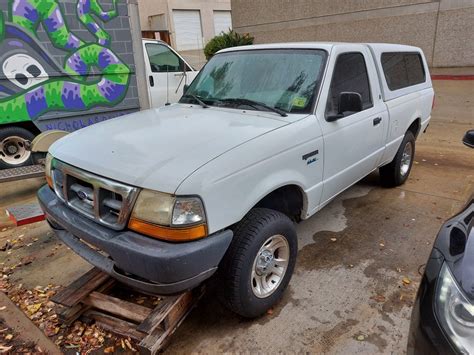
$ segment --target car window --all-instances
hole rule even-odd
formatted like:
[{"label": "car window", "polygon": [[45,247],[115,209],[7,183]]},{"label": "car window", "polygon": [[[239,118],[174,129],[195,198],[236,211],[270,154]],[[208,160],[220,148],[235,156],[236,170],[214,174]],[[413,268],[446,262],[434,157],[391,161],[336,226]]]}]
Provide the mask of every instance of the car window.
[{"label": "car window", "polygon": [[182,59],[177,56],[171,49],[166,46],[159,44],[152,44],[150,43],[145,45],[147,54],[149,59],[151,70],[153,72],[181,72],[186,66]]},{"label": "car window", "polygon": [[[356,52],[354,53],[345,53],[338,56],[333,73],[326,108],[326,115],[338,114],[338,100],[340,92],[357,92],[362,96],[363,110],[364,110],[373,106],[367,69],[364,57],[361,53]],[[346,117],[347,116],[353,113],[345,113]]]},{"label": "car window", "polygon": [[421,57],[419,53],[386,52],[381,54],[381,62],[388,88],[392,91],[418,84],[425,82],[426,78]]},{"label": "car window", "polygon": [[[236,99],[250,100],[291,113],[307,113],[311,112],[315,96],[320,84],[326,58],[326,52],[315,49],[263,49],[261,50],[246,50],[222,53],[216,55],[209,61],[189,87],[184,97],[179,102],[184,103],[193,102],[192,95],[200,97],[206,104],[215,106],[224,105],[228,106],[232,105],[242,109],[242,104],[235,104]],[[251,105],[246,107],[251,110]],[[229,103],[229,99],[234,101]]]}]

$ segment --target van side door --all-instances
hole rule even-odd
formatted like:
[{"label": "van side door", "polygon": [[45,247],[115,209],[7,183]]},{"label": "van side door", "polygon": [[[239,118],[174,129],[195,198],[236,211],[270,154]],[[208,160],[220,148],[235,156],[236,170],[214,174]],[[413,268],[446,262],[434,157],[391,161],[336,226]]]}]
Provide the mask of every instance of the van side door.
[{"label": "van side door", "polygon": [[169,47],[163,43],[150,41],[144,43],[145,62],[147,76],[151,107],[160,107],[168,103],[174,103],[179,100],[183,93],[183,88],[187,81],[188,85],[194,78],[195,74],[194,70],[178,55]]},{"label": "van side door", "polygon": [[[363,45],[344,44],[335,46],[332,51],[316,114],[322,128],[324,143],[324,159],[323,190],[321,202],[321,207],[333,197],[365,176],[377,167],[384,150],[386,130],[388,126],[388,112],[381,96],[379,81],[371,53],[367,47]],[[341,92],[356,92],[362,96],[362,110],[358,112],[344,112],[339,119],[329,122],[328,117],[338,113],[338,100]]]}]

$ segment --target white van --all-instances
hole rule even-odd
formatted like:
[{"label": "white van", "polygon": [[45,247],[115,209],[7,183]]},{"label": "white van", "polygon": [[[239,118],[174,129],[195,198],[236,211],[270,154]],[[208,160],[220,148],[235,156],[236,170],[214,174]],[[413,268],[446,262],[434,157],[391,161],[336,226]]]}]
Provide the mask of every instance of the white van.
[{"label": "white van", "polygon": [[145,60],[145,67],[147,78],[150,107],[160,107],[168,104],[177,102],[183,94],[184,85],[189,85],[198,73],[184,58],[166,43],[159,40],[143,39],[143,49]]}]

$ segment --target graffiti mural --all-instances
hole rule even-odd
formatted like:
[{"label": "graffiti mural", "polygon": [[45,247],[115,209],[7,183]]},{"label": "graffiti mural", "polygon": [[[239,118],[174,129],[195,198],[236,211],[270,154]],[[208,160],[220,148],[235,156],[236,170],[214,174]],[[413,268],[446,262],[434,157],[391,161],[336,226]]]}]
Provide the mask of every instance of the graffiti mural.
[{"label": "graffiti mural", "polygon": [[[76,16],[79,21],[95,40],[89,41],[82,39],[71,31],[67,20],[71,17],[65,16],[58,0],[11,0],[8,4],[8,18],[0,10],[0,68],[2,80],[0,80],[0,124],[17,122],[37,119],[41,116],[51,112],[85,111],[98,107],[113,107],[123,100],[128,90],[131,74],[129,66],[118,57],[111,48],[111,36],[98,21],[105,23],[118,16],[117,1],[112,0],[112,10],[104,11],[98,0],[76,0]],[[57,60],[57,50],[54,56],[38,39],[38,31],[41,26],[52,46],[63,53],[61,60]]]}]

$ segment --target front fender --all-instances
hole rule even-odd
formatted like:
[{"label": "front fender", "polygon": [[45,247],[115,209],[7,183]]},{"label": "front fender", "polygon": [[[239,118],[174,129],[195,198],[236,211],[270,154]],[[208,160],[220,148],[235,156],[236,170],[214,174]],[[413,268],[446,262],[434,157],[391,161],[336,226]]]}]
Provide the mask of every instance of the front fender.
[{"label": "front fender", "polygon": [[[322,188],[323,156],[323,142],[320,130],[313,115],[305,119],[288,125],[283,128],[273,131],[233,149],[206,164],[191,175],[176,190],[176,195],[199,195],[203,199],[207,214],[209,233],[214,232],[232,225],[241,220],[245,214],[267,195],[278,188],[287,185],[296,185],[301,189],[304,203],[302,217],[307,217],[307,210],[312,210],[319,202]],[[320,152],[314,157],[314,161],[310,165],[303,157],[306,153],[316,151]]]}]

